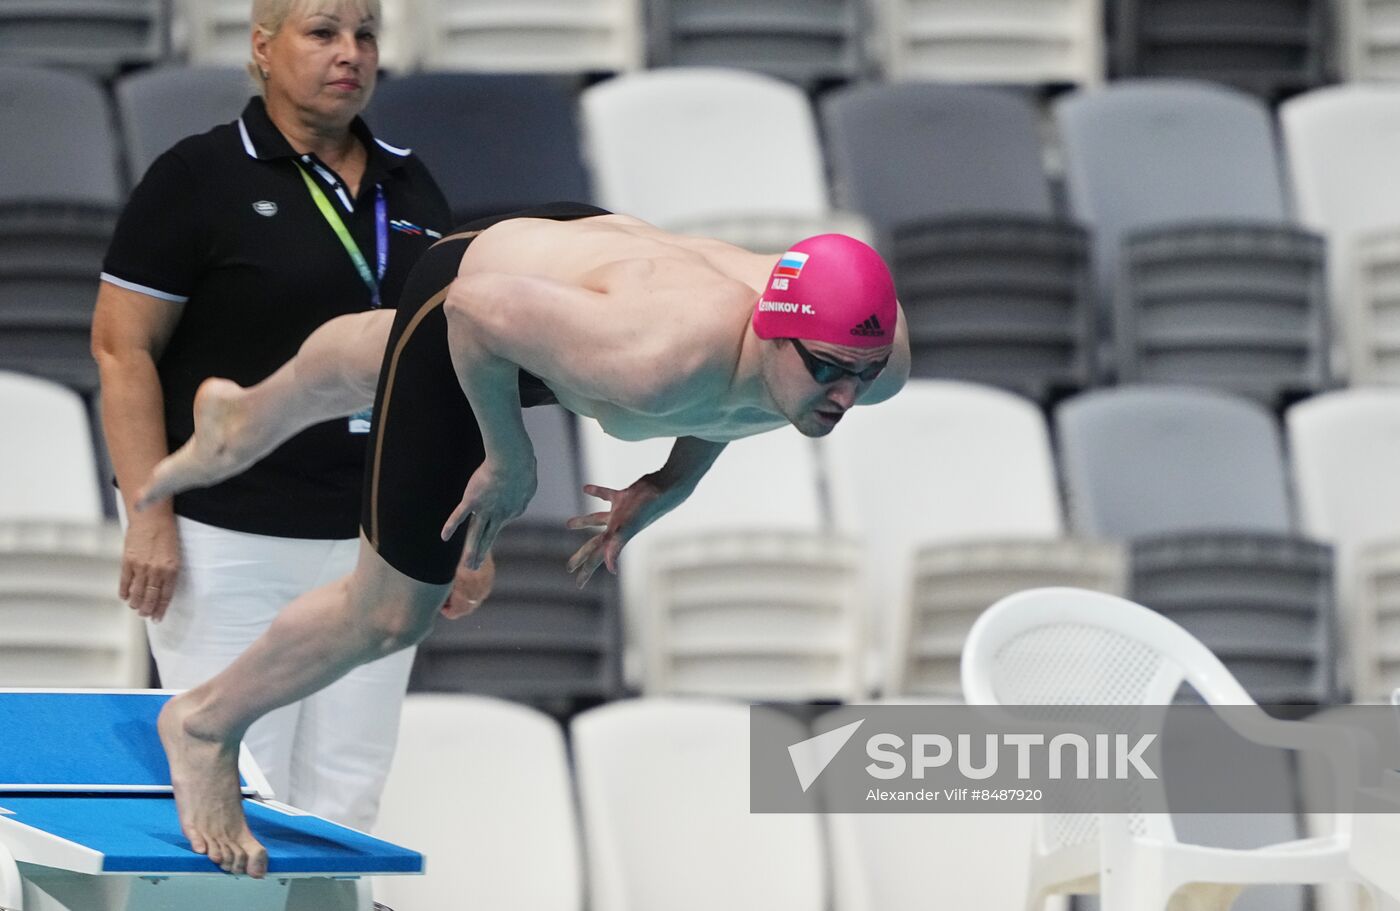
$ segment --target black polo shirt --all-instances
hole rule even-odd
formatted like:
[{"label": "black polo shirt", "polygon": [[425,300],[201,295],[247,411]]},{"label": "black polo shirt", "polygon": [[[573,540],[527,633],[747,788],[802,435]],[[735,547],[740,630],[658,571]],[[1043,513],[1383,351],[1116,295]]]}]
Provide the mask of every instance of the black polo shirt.
[{"label": "black polo shirt", "polygon": [[[312,331],[335,316],[369,310],[372,296],[347,252],[310,195],[291,146],[269,118],[262,99],[254,97],[236,122],[184,139],[152,164],[126,205],[104,262],[102,280],[184,306],[180,319],[157,365],[163,389],[167,442],[172,451],[193,434],[192,403],[197,386],[208,376],[226,377],[246,386],[262,380],[293,356]],[[175,513],[197,521],[242,532],[300,538],[338,539],[356,537],[366,434],[352,431],[350,420],[338,419],[307,429],[243,474],[213,487],[176,496]],[[426,169],[410,151],[376,140],[358,117],[351,128],[369,152],[366,170],[353,200],[339,177],[313,155],[300,158],[338,212],[372,270],[377,269],[376,187],[383,188],[388,225],[388,255],[381,293],[383,307],[394,307],[412,264],[451,225],[448,204]]]}]

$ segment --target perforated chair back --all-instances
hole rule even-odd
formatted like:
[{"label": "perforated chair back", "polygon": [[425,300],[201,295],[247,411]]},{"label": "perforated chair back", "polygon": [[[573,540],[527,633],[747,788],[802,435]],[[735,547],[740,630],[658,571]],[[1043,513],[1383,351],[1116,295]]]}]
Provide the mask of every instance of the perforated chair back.
[{"label": "perforated chair back", "polygon": [[0,371],[0,412],[6,416],[6,444],[0,448],[0,520],[34,519],[98,523],[103,515],[89,418],[79,395],[56,383],[30,376]]}]

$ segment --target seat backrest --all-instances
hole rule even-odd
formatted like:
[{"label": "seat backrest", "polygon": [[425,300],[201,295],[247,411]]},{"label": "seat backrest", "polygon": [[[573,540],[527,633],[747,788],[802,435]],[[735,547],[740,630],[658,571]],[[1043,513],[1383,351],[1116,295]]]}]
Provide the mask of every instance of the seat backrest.
[{"label": "seat backrest", "polygon": [[527,506],[524,518],[559,523],[581,512],[582,496],[579,478],[579,456],[573,434],[573,422],[571,416],[559,406],[541,406],[522,410],[522,417],[536,455],[538,466],[538,485],[535,496]]},{"label": "seat backrest", "polygon": [[585,146],[599,204],[666,226],[685,219],[771,213],[819,216],[828,208],[824,169],[814,118],[805,94],[795,86],[758,74],[719,69],[673,68],[623,76],[591,87],[582,94]]},{"label": "seat backrest", "polygon": [[1400,86],[1348,84],[1319,89],[1290,99],[1279,108],[1296,204],[1301,221],[1317,230],[1342,234],[1379,227],[1394,227],[1400,220],[1400,187],[1394,179],[1394,163],[1400,155]]},{"label": "seat backrest", "polygon": [[1071,524],[1079,533],[1121,539],[1181,531],[1227,530],[1289,532],[1292,527],[1280,432],[1272,416],[1263,407],[1245,399],[1205,390],[1176,387],[1121,387],[1082,394],[1061,404],[1054,414]]},{"label": "seat backrest", "polygon": [[169,19],[170,3],[166,0],[124,0],[103,2],[66,0],[28,0],[0,4],[0,44],[9,60],[33,65],[78,70],[106,79],[126,65],[154,63],[168,54],[170,27]]},{"label": "seat backrest", "polygon": [[126,152],[127,173],[131,183],[135,184],[159,155],[187,136],[203,133],[217,125],[230,122],[238,118],[252,91],[247,72],[235,67],[200,67],[168,66],[134,73],[117,81],[115,92]]},{"label": "seat backrest", "polygon": [[103,517],[95,455],[87,413],[79,395],[63,386],[35,377],[0,371],[0,412],[6,416],[5,446],[0,446],[0,520],[33,519],[97,522]]},{"label": "seat backrest", "polygon": [[582,865],[567,754],[562,730],[552,718],[526,706],[480,696],[413,694],[403,704],[397,751],[381,802],[376,834],[421,850],[431,859],[423,877],[384,877],[374,880],[375,898],[393,907],[517,907],[556,911],[579,911],[582,907]]},{"label": "seat backrest", "polygon": [[[250,36],[251,30],[249,0],[173,0],[181,7],[182,25],[190,61],[201,66],[225,66],[242,68],[251,58]],[[423,0],[380,0],[380,20],[378,33],[379,63],[381,68],[396,71],[407,69],[417,61],[419,37],[415,20],[416,7]]]},{"label": "seat backrest", "polygon": [[1340,43],[1340,63],[1345,78],[1348,82],[1381,81],[1393,80],[1400,76],[1400,57],[1390,36],[1395,10],[1394,0],[1338,0],[1337,6]]},{"label": "seat backrest", "polygon": [[1253,220],[1274,223],[1287,219],[1280,160],[1269,110],[1262,102],[1242,93],[1206,83],[1170,80],[1128,80],[1104,89],[1065,96],[1054,107],[1064,145],[1067,189],[1073,215],[1094,229],[1096,270],[1105,291],[1113,288],[1123,236],[1140,228],[1186,221]]},{"label": "seat backrest", "polygon": [[615,72],[638,68],[642,58],[641,0],[415,0],[422,64],[425,69],[494,72],[537,72],[570,73]]},{"label": "seat backrest", "polygon": [[1400,537],[1400,389],[1357,388],[1327,393],[1296,404],[1285,414],[1301,526],[1307,534],[1353,546]]},{"label": "seat backrest", "polygon": [[838,204],[864,214],[882,229],[917,220],[964,214],[1052,214],[1053,206],[1041,156],[1036,110],[1029,97],[1008,90],[929,83],[858,86],[826,95],[821,106]]},{"label": "seat backrest", "polygon": [[1103,0],[1068,0],[1012,4],[988,3],[983,0],[886,0],[872,5],[882,22],[885,70],[889,78],[897,80],[921,79],[986,84],[1091,84],[1103,81]]},{"label": "seat backrest", "polygon": [[121,200],[121,182],[118,175],[117,143],[104,93],[95,81],[80,76],[47,69],[0,66],[0,162],[0,202],[43,202],[117,206]]},{"label": "seat backrest", "polygon": [[[825,862],[819,819],[815,814],[752,814],[749,807],[749,747],[750,707],[741,704],[665,699],[617,701],[574,717],[571,730],[588,857],[591,907],[613,911],[710,911],[721,906],[729,911],[817,911],[826,907]],[[795,720],[776,715],[767,723],[790,727],[789,743],[806,738],[806,729]]]},{"label": "seat backrest", "polygon": [[374,128],[395,145],[411,148],[430,170],[449,201],[456,223],[561,200],[587,202],[590,194],[577,136],[574,87],[562,77],[533,74],[419,73],[385,80],[379,85],[366,116]]},{"label": "seat backrest", "polygon": [[1039,409],[1027,399],[997,389],[948,381],[911,380],[897,396],[876,406],[853,409],[843,419],[841,428],[821,441],[834,518],[838,527],[866,543],[876,605],[891,605],[907,581],[911,554],[920,545],[1012,538],[1056,538],[1064,531],[1048,428]]},{"label": "seat backrest", "polygon": [[864,68],[864,12],[862,0],[829,0],[825,2],[794,5],[788,0],[750,0],[741,4],[727,0],[647,0],[649,28],[648,55],[652,66],[723,66],[758,71],[808,87],[831,81],[857,78]]}]

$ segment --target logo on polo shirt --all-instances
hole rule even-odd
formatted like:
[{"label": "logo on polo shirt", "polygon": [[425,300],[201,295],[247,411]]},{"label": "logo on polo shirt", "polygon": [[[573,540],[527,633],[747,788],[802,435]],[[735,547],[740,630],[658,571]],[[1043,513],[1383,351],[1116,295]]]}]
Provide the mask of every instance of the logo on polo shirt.
[{"label": "logo on polo shirt", "polygon": [[266,217],[273,217],[278,211],[278,207],[276,203],[268,200],[260,200],[252,204],[252,207],[257,214]]}]

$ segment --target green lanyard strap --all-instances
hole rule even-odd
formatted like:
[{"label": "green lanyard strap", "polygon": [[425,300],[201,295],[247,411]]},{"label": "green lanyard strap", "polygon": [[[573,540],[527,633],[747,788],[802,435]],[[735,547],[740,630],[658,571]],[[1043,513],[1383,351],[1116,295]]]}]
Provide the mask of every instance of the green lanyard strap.
[{"label": "green lanyard strap", "polygon": [[362,253],[336,210],[319,185],[299,163],[298,169],[317,207],[344,247],[362,280],[370,291],[374,307],[380,307],[379,292],[379,283]]}]

